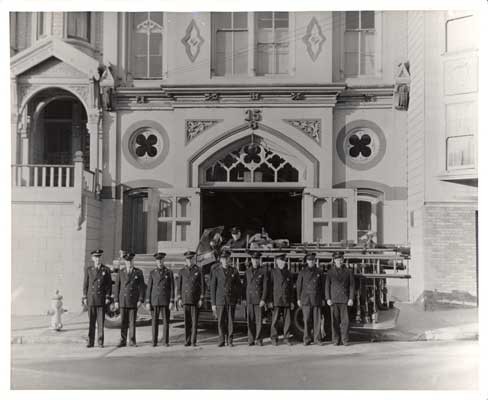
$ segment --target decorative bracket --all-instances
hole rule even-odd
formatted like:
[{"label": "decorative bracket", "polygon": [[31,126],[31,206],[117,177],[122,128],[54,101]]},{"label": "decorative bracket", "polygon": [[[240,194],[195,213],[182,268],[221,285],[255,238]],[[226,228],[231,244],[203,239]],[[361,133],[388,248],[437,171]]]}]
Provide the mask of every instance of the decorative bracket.
[{"label": "decorative bracket", "polygon": [[283,121],[301,131],[311,138],[311,139],[320,144],[321,136],[321,119],[284,119]]}]

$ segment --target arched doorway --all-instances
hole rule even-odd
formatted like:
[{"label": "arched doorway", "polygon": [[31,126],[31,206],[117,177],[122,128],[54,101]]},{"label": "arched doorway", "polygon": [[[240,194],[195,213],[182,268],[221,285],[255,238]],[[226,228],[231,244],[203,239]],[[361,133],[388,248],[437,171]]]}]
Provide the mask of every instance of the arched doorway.
[{"label": "arched doorway", "polygon": [[234,142],[218,151],[206,160],[200,167],[201,209],[201,229],[222,225],[226,228],[224,235],[228,236],[227,230],[234,226],[238,226],[249,235],[260,232],[263,227],[272,239],[287,238],[292,242],[300,242],[302,231],[302,193],[304,186],[305,167],[303,161],[271,140],[252,134]]},{"label": "arched doorway", "polygon": [[75,95],[63,89],[55,88],[50,88],[37,93],[28,103],[26,112],[30,115],[31,122],[28,151],[28,164],[64,165],[73,164],[73,156],[78,151],[83,151],[85,169],[89,169],[90,159],[90,141],[87,129],[87,114],[84,106]]}]

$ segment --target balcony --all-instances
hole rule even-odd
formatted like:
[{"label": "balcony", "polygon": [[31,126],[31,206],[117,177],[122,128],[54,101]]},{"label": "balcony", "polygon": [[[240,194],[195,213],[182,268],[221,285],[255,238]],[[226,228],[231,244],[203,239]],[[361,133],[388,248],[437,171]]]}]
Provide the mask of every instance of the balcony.
[{"label": "balcony", "polygon": [[70,165],[24,164],[16,164],[11,166],[12,196],[12,201],[66,202],[70,202],[74,201],[82,195],[92,195],[98,199],[102,187],[101,179],[102,175],[100,170],[92,171],[83,170],[83,158],[81,152],[76,152],[74,159],[74,164]]}]

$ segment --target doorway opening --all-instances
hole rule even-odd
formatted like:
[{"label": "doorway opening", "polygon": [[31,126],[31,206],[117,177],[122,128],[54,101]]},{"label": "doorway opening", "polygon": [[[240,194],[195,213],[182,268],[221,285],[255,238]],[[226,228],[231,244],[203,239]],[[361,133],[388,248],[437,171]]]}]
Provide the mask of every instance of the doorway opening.
[{"label": "doorway opening", "polygon": [[134,190],[125,193],[124,206],[124,215],[123,238],[124,248],[126,251],[133,252],[137,254],[143,254],[147,252],[147,236],[148,192],[147,190]]},{"label": "doorway opening", "polygon": [[287,239],[292,243],[301,242],[302,230],[302,190],[233,190],[203,189],[201,195],[201,232],[207,228],[223,225],[225,229],[223,233],[225,238],[230,238],[230,229],[234,226],[238,226],[243,233],[253,233],[260,232],[263,227],[272,239]]}]

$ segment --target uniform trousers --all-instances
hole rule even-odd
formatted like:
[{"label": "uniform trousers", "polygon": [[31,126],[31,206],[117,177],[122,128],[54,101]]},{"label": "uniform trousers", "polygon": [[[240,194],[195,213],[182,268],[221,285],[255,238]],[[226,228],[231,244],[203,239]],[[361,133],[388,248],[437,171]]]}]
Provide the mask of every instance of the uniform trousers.
[{"label": "uniform trousers", "polygon": [[271,329],[270,327],[271,339],[274,341],[276,341],[278,337],[278,332],[276,326],[279,319],[282,314],[284,322],[283,328],[283,332],[285,340],[289,339],[291,324],[291,307],[279,307],[275,306],[273,310],[272,316]]},{"label": "uniform trousers", "polygon": [[349,339],[349,310],[347,304],[343,303],[333,303],[331,307],[332,336],[332,343],[339,343],[342,337],[342,343],[348,343]]},{"label": "uniform trousers", "polygon": [[121,343],[126,344],[127,342],[127,333],[129,329],[129,337],[130,343],[136,343],[136,326],[137,308],[132,308],[120,307],[121,323]]},{"label": "uniform trousers", "polygon": [[104,328],[105,310],[104,306],[88,306],[89,316],[89,324],[88,343],[93,346],[95,339],[95,325],[97,325],[98,331],[98,344],[103,346],[104,340]]},{"label": "uniform trousers", "polygon": [[170,311],[168,304],[167,306],[153,306],[152,313],[152,338],[153,344],[157,344],[158,340],[159,328],[159,316],[162,315],[163,327],[163,333],[162,342],[165,344],[169,344],[169,333]]},{"label": "uniform trousers", "polygon": [[248,337],[248,342],[253,343],[257,340],[262,340],[261,334],[262,326],[262,308],[257,304],[247,304],[247,315]]},{"label": "uniform trousers", "polygon": [[310,328],[313,324],[313,331],[314,339],[315,343],[319,343],[321,338],[321,332],[320,328],[321,322],[321,306],[302,305],[302,309],[304,321],[304,335],[303,337],[304,343],[311,343],[311,333]]},{"label": "uniform trousers", "polygon": [[218,321],[219,343],[220,344],[224,343],[227,336],[228,343],[232,343],[233,339],[234,326],[235,310],[235,305],[217,305],[216,308]]},{"label": "uniform trousers", "polygon": [[197,338],[197,332],[198,318],[199,310],[197,305],[193,304],[184,304],[184,315],[185,337],[185,344],[196,344]]}]

